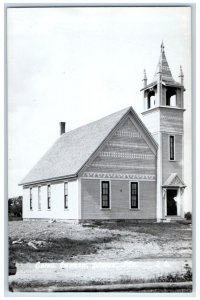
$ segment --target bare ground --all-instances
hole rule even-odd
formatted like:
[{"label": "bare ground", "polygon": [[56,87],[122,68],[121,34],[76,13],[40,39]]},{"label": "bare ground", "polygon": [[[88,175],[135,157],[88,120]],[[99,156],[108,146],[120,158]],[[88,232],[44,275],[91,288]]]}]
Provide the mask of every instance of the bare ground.
[{"label": "bare ground", "polygon": [[12,286],[22,290],[27,287],[37,288],[38,287],[48,287],[49,285],[62,286],[92,285],[103,284],[166,281],[191,281],[192,255],[192,229],[190,224],[172,224],[168,223],[162,224],[143,224],[109,223],[101,225],[81,224],[71,224],[64,222],[60,222],[50,223],[46,221],[32,221],[28,222],[18,221],[9,222],[9,235],[12,240],[12,245],[10,251],[10,256],[14,257],[17,263],[17,274],[10,277],[9,281]]},{"label": "bare ground", "polygon": [[[192,253],[192,236],[191,225],[181,224],[172,224],[168,223],[162,224],[118,224],[114,223],[92,226],[90,224],[86,225],[76,224],[69,224],[65,222],[60,222],[50,223],[46,221],[33,221],[29,222],[17,221],[9,222],[9,235],[13,241],[18,241],[20,242],[12,245],[12,253],[15,257],[16,261],[20,263],[35,262],[41,262],[96,261],[124,261],[143,258],[178,258],[191,257]],[[36,242],[35,249],[27,244],[31,241]],[[37,241],[43,242],[38,246]]]}]

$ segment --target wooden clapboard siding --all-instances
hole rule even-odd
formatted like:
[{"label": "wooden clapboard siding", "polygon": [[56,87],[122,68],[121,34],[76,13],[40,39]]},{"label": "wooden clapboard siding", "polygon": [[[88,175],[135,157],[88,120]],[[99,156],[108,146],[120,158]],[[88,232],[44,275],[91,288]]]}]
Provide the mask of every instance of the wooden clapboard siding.
[{"label": "wooden clapboard siding", "polygon": [[167,108],[162,108],[160,111],[160,130],[166,132],[183,133],[183,110],[181,110],[173,108],[174,109],[170,108],[166,107]]},{"label": "wooden clapboard siding", "polygon": [[163,154],[162,158],[163,174],[163,179],[162,177],[163,183],[167,180],[167,179],[171,173],[177,173],[180,178],[182,178],[182,158],[183,160],[182,153],[182,135],[174,135],[175,137],[175,159],[174,161],[170,161],[169,158],[169,134],[162,134],[162,144]]},{"label": "wooden clapboard siding", "polygon": [[109,173],[134,174],[156,175],[156,157],[142,135],[134,125],[132,121],[128,118],[124,124],[117,130],[97,155],[95,159],[93,160],[85,171],[82,177],[87,177],[86,173],[96,172]]},{"label": "wooden clapboard siding", "polygon": [[147,182],[149,181],[139,181],[139,210],[131,210],[129,201],[130,201],[129,197],[130,181],[128,180],[110,180],[111,198],[111,209],[101,209],[100,204],[101,199],[100,194],[100,179],[81,179],[81,194],[82,200],[81,213],[82,219],[156,219],[156,181]]}]

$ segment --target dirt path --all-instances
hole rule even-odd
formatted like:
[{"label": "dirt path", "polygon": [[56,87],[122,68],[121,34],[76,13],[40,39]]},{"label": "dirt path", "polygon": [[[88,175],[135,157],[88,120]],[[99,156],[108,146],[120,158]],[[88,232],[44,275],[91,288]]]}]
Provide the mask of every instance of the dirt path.
[{"label": "dirt path", "polygon": [[16,286],[29,286],[30,283],[32,286],[40,284],[41,286],[48,285],[55,283],[70,285],[79,285],[111,283],[133,281],[133,282],[154,280],[160,276],[172,274],[182,274],[186,272],[185,266],[187,263],[189,267],[192,267],[192,262],[190,258],[163,259],[158,260],[152,259],[147,259],[119,262],[99,262],[55,263],[37,263],[17,264],[17,274],[9,277],[9,282]]}]

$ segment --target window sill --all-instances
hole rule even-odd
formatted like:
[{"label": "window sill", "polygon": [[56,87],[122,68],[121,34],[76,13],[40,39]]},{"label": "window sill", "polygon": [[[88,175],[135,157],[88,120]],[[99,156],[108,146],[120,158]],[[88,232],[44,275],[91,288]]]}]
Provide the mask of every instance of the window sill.
[{"label": "window sill", "polygon": [[100,210],[111,210],[111,208],[100,208]]},{"label": "window sill", "polygon": [[69,208],[64,208],[64,211],[69,211]]},{"label": "window sill", "polygon": [[140,208],[129,208],[129,210],[134,211],[140,211]]},{"label": "window sill", "polygon": [[178,162],[175,160],[167,160],[170,162]]}]

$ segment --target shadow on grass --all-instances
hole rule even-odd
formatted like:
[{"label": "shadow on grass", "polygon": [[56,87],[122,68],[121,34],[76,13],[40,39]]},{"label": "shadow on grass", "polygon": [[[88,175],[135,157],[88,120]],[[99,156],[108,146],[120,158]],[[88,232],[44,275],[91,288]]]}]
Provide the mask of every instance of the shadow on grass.
[{"label": "shadow on grass", "polygon": [[[13,259],[18,263],[30,263],[43,262],[41,263],[53,262],[55,263],[65,261],[63,262],[71,261],[74,256],[81,255],[89,255],[97,252],[101,243],[109,243],[117,237],[105,237],[103,238],[98,238],[92,241],[90,240],[75,240],[67,238],[50,239],[46,240],[42,246],[38,247],[34,246],[38,249],[36,249],[32,246],[28,245],[29,240],[21,240],[19,244],[11,244],[9,248],[9,256]],[[36,242],[38,240],[33,240]]]}]

